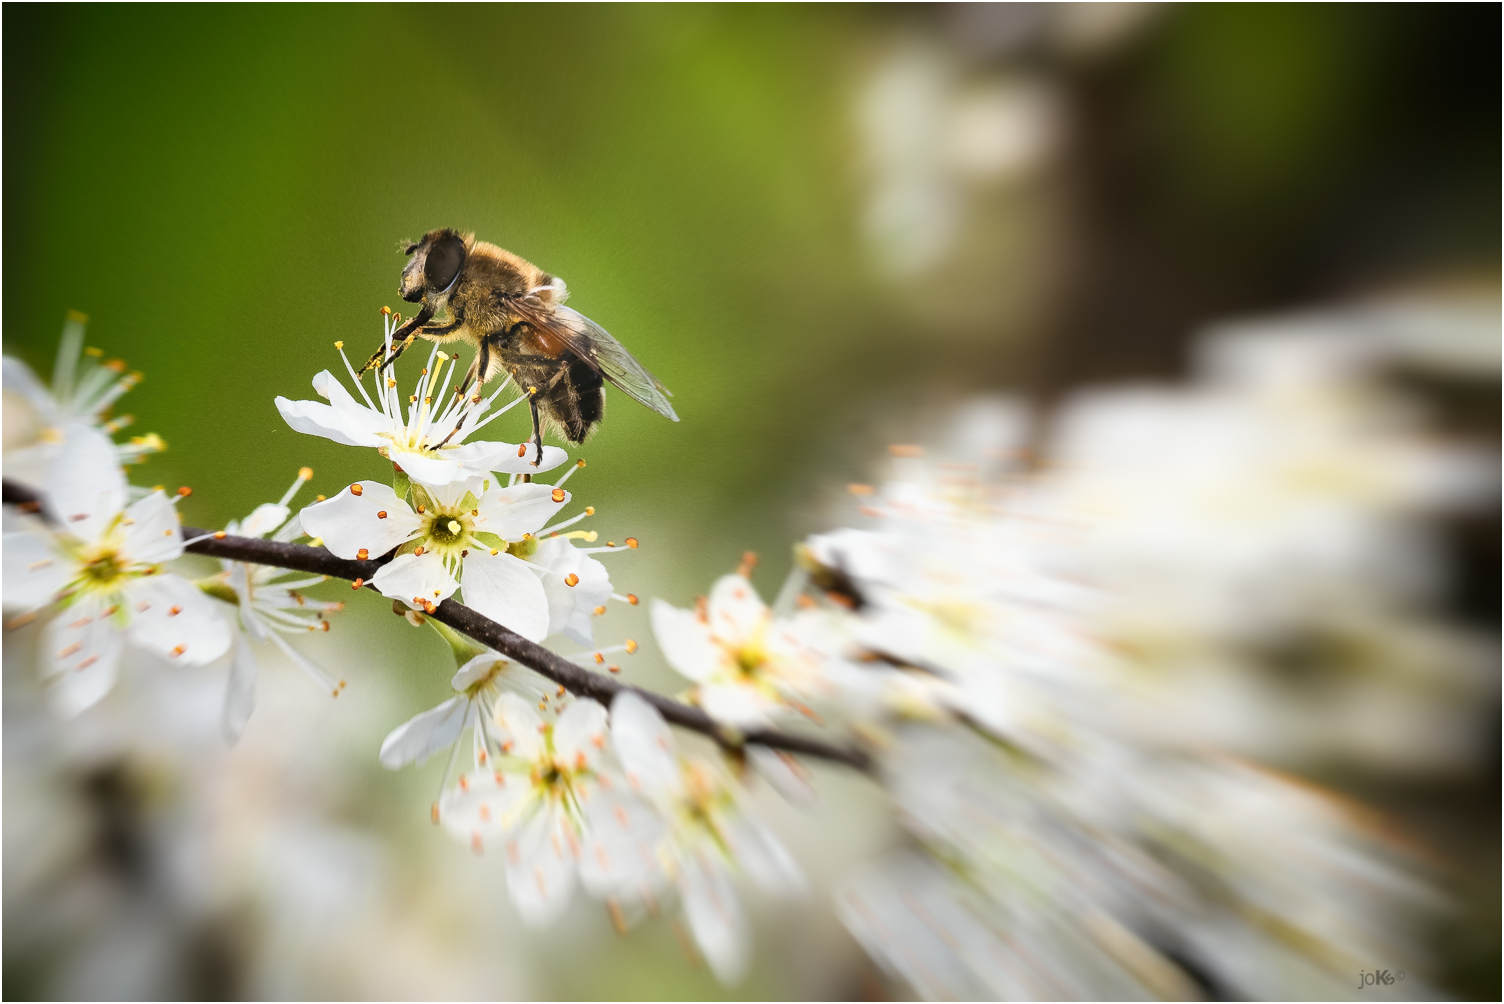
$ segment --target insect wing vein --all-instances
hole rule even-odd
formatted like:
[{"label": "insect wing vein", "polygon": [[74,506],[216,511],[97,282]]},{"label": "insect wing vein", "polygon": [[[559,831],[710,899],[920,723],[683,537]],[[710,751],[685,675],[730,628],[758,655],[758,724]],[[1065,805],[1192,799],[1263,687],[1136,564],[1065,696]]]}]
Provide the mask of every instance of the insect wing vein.
[{"label": "insect wing vein", "polygon": [[557,322],[550,326],[551,331],[566,341],[571,351],[599,369],[604,376],[629,396],[671,420],[678,421],[678,416],[667,399],[670,392],[615,339],[596,323],[571,308],[556,305],[554,313]]}]

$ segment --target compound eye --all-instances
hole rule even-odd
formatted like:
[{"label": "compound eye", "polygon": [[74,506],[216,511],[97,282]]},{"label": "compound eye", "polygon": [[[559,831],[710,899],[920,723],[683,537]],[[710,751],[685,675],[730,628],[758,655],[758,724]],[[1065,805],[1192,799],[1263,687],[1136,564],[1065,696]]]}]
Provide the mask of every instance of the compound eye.
[{"label": "compound eye", "polygon": [[425,283],[431,290],[440,291],[447,289],[455,280],[461,268],[465,255],[464,244],[456,235],[446,235],[434,243],[427,253],[424,268]]},{"label": "compound eye", "polygon": [[405,248],[403,252],[405,256],[411,256],[414,251],[418,249],[419,244],[415,243],[410,243]]}]

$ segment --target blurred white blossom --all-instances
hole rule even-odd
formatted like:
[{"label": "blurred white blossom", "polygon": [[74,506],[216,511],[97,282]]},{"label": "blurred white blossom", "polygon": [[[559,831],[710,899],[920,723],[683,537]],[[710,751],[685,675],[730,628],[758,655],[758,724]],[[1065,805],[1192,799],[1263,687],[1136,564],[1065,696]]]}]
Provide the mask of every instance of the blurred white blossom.
[{"label": "blurred white blossom", "polygon": [[[48,470],[73,427],[92,428],[111,435],[133,423],[132,416],[108,417],[115,402],[140,382],[141,373],[129,372],[121,359],[104,359],[100,349],[83,347],[86,316],[70,310],[63,330],[50,386],[44,385],[25,363],[9,355],[0,360],[5,403],[4,446],[7,476],[29,485],[42,485]],[[120,464],[132,464],[167,446],[154,432],[115,444]]]},{"label": "blurred white blossom", "polygon": [[126,506],[126,486],[114,444],[100,431],[76,425],[52,460],[41,499],[47,522],[32,521],[24,531],[5,533],[3,594],[6,608],[27,615],[54,614],[42,631],[41,674],[50,682],[55,706],[64,715],[74,715],[100,700],[115,684],[121,652],[127,642],[172,661],[201,666],[218,658],[229,647],[229,632],[211,601],[188,581],[161,568],[161,564],[181,555],[183,543],[175,506],[160,490]]}]

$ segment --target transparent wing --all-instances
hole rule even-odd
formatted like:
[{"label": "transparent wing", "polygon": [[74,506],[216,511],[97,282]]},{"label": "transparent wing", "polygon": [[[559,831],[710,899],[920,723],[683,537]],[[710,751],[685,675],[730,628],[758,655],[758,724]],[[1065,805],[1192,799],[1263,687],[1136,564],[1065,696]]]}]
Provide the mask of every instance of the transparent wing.
[{"label": "transparent wing", "polygon": [[601,372],[608,380],[634,399],[673,421],[680,420],[667,398],[672,394],[652,374],[639,364],[621,344],[597,324],[571,308],[560,305],[553,307],[551,322],[546,326],[549,332],[564,341],[571,352]]}]

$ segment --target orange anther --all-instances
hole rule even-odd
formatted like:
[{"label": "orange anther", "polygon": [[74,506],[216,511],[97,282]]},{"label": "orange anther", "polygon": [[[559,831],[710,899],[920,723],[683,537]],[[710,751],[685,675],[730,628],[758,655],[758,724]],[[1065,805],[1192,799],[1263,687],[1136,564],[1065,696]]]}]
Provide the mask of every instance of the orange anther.
[{"label": "orange anther", "polygon": [[186,651],[186,646],[182,644],[179,644],[171,650],[171,653],[174,657],[182,655]]},{"label": "orange anther", "polygon": [[360,548],[357,552],[357,560],[363,561],[368,559],[369,553],[367,548]]},{"label": "orange anther", "polygon": [[628,638],[624,644],[625,649],[628,654],[635,654],[639,647],[637,642],[633,639]]},{"label": "orange anther", "polygon": [[638,540],[634,537],[628,537],[625,541],[626,546],[629,548],[634,549],[638,548],[639,544]]},{"label": "orange anther", "polygon": [[526,453],[526,448],[525,444],[518,446],[517,456],[520,458],[525,457]]},{"label": "orange anther", "polygon": [[388,515],[387,511],[381,510],[383,511],[378,511],[377,516],[378,519],[385,519]]},{"label": "orange anther", "polygon": [[213,534],[215,539],[224,539],[227,535],[225,531],[218,531]]},{"label": "orange anther", "polygon": [[573,587],[577,585],[579,581],[578,575],[574,573],[569,573],[565,578],[565,584],[570,587]]},{"label": "orange anther", "polygon": [[561,503],[565,500],[566,494],[565,490],[561,488],[555,488],[551,493],[551,498],[556,503]]},{"label": "orange anther", "polygon": [[363,495],[363,487],[358,483],[350,484],[349,490],[351,494],[358,496]]}]

